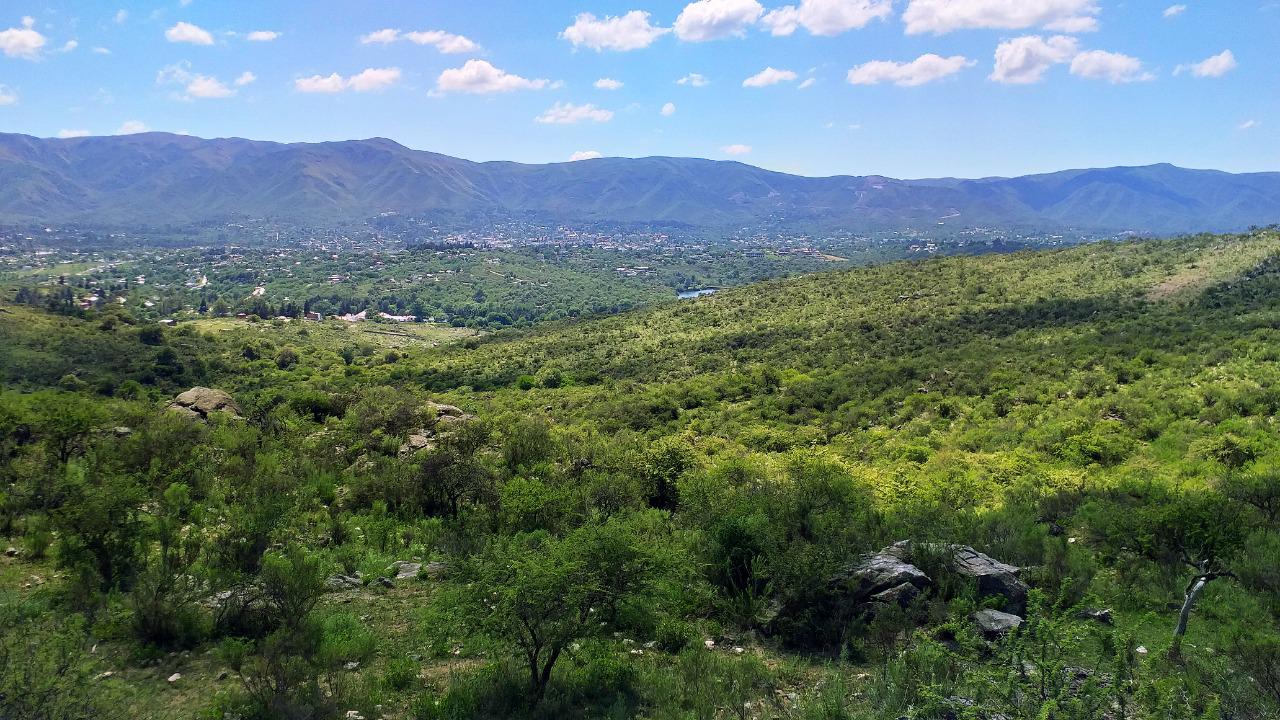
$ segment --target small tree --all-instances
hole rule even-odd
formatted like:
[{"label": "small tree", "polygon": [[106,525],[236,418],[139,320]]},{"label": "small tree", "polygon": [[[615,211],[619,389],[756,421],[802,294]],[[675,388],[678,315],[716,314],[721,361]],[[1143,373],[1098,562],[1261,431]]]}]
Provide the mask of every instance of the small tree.
[{"label": "small tree", "polygon": [[583,527],[560,540],[543,533],[525,534],[497,541],[472,566],[466,606],[475,623],[494,638],[513,644],[521,653],[528,669],[530,700],[535,705],[543,698],[557,660],[575,642],[605,630],[616,619],[620,606],[645,598],[656,576],[657,564],[648,543],[643,542],[631,528],[617,521]]}]

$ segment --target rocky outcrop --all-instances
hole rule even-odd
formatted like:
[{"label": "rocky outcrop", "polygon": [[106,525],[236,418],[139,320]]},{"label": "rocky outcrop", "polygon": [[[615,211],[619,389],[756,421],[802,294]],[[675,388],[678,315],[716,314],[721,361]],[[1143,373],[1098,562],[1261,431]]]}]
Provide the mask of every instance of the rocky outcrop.
[{"label": "rocky outcrop", "polygon": [[[1020,568],[1004,563],[974,549],[970,546],[925,544],[918,549],[945,556],[948,570],[961,577],[976,580],[978,592],[981,597],[1002,596],[1005,600],[1005,610],[1016,615],[1025,615],[1029,586],[1019,578]],[[905,561],[910,558],[917,546],[910,541],[901,541],[881,551]]]},{"label": "rocky outcrop", "polygon": [[193,419],[206,420],[214,413],[219,413],[231,419],[243,419],[242,410],[232,397],[225,391],[203,387],[195,387],[180,394],[167,406],[168,410],[180,413]]},{"label": "rocky outcrop", "polygon": [[422,416],[423,427],[410,431],[406,441],[400,446],[398,454],[402,458],[412,456],[420,452],[434,450],[439,439],[461,425],[476,419],[476,416],[467,413],[455,406],[428,401],[423,411]]}]

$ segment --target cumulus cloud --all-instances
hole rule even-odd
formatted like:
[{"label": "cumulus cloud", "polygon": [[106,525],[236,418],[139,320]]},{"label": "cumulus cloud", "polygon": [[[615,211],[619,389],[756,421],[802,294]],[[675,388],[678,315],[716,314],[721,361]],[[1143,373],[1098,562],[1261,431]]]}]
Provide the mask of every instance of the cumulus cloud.
[{"label": "cumulus cloud", "polygon": [[597,159],[603,157],[601,152],[593,150],[588,150],[586,151],[579,151],[572,153],[569,159],[570,162],[575,162],[584,160]]},{"label": "cumulus cloud", "polygon": [[464,36],[438,30],[416,31],[402,32],[397,29],[388,28],[369,33],[361,37],[361,43],[366,44],[388,44],[401,40],[420,45],[429,45],[435,47],[439,52],[447,54],[457,54],[478,52],[481,48],[479,44]]},{"label": "cumulus cloud", "polygon": [[547,79],[529,79],[504,71],[483,60],[469,60],[462,67],[449,69],[442,72],[437,79],[436,92],[440,93],[457,92],[475,94],[484,94],[508,92],[520,90],[534,90],[548,88],[553,84]]},{"label": "cumulus cloud", "polygon": [[1238,64],[1231,50],[1226,50],[1221,53],[1206,59],[1201,62],[1177,66],[1174,72],[1175,75],[1180,75],[1187,71],[1197,78],[1213,78],[1220,77],[1237,68]]},{"label": "cumulus cloud", "polygon": [[93,48],[92,51],[93,53],[101,55],[111,55],[111,50],[105,47],[99,46]]},{"label": "cumulus cloud", "polygon": [[1114,84],[1119,84],[1154,80],[1155,76],[1144,69],[1142,61],[1137,58],[1119,53],[1096,50],[1078,54],[1072,61],[1070,71],[1073,75],[1091,79],[1102,79]]},{"label": "cumulus cloud", "polygon": [[873,61],[851,68],[847,76],[848,82],[855,85],[874,85],[882,83],[890,83],[905,87],[918,86],[941,79],[959,72],[966,67],[974,65],[974,61],[960,55],[945,57],[930,53],[921,56],[911,62]]},{"label": "cumulus cloud", "polygon": [[357,92],[365,92],[382,90],[398,82],[401,76],[401,71],[397,68],[391,67],[389,68],[369,68],[347,79],[347,87]]},{"label": "cumulus cloud", "polygon": [[1059,32],[1075,33],[1095,30],[1100,9],[1097,0],[910,0],[903,14],[907,34],[933,33],[939,35],[962,29],[1002,29],[1011,30],[1039,27]]},{"label": "cumulus cloud", "polygon": [[766,13],[761,19],[762,24],[775,36],[791,35],[799,27],[803,27],[811,34],[821,36],[832,36],[863,27],[874,20],[887,18],[892,15],[892,0],[801,0],[798,6],[785,6]]},{"label": "cumulus cloud", "polygon": [[246,40],[254,42],[269,42],[278,39],[281,35],[281,33],[274,31],[257,30],[249,32],[246,36]]},{"label": "cumulus cloud", "polygon": [[0,106],[6,106],[16,104],[19,99],[16,93],[5,85],[0,85]]},{"label": "cumulus cloud", "polygon": [[78,41],[73,39],[66,42],[61,49],[61,52],[68,53],[66,52],[71,52],[78,48],[79,44]]},{"label": "cumulus cloud", "polygon": [[685,85],[693,87],[703,87],[709,84],[711,82],[702,75],[697,73],[690,73],[685,76],[677,80],[676,83],[680,85]]},{"label": "cumulus cloud", "polygon": [[751,146],[743,144],[731,144],[721,148],[722,153],[735,156],[749,154],[752,150]]},{"label": "cumulus cloud", "polygon": [[388,28],[368,33],[360,38],[361,44],[389,44],[398,40],[400,32],[398,29],[392,29]]},{"label": "cumulus cloud", "polygon": [[624,83],[612,78],[601,78],[594,82],[594,87],[598,89],[609,90],[616,90],[623,87]]},{"label": "cumulus cloud", "polygon": [[660,112],[662,116],[668,117],[674,115],[676,111],[676,106],[671,102],[666,102],[661,108]]},{"label": "cumulus cloud", "polygon": [[62,139],[67,139],[85,137],[89,136],[90,132],[85,129],[60,129],[55,137]]},{"label": "cumulus cloud", "polygon": [[327,76],[315,75],[295,80],[295,91],[307,93],[337,93],[349,90],[357,92],[366,92],[382,90],[398,82],[402,76],[399,68],[390,67],[386,68],[369,68],[349,77],[344,77],[336,72]]},{"label": "cumulus cloud", "polygon": [[181,96],[183,100],[228,98],[235,95],[236,91],[214,77],[191,72],[189,63],[183,62],[166,67],[157,74],[156,83],[163,85],[175,84],[183,86],[184,90]]},{"label": "cumulus cloud", "polygon": [[251,84],[256,81],[257,77],[252,71],[245,71],[239,76],[237,78],[233,83],[237,86],[245,86]]},{"label": "cumulus cloud", "polygon": [[22,18],[21,26],[0,31],[0,50],[5,56],[29,59],[36,59],[48,41],[43,35],[34,29],[34,19],[28,16]]},{"label": "cumulus cloud", "polygon": [[1255,128],[1261,125],[1261,122],[1253,119],[1245,121],[1238,126],[1240,130],[1250,130]]},{"label": "cumulus cloud", "polygon": [[298,92],[311,93],[338,93],[346,89],[346,79],[337,73],[333,73],[328,76],[315,75],[295,80],[295,88]]},{"label": "cumulus cloud", "polygon": [[578,105],[557,102],[550,108],[537,117],[536,121],[543,124],[576,124],[582,122],[589,121],[598,123],[607,122],[613,118],[614,112],[598,108],[591,104]]},{"label": "cumulus cloud", "polygon": [[989,79],[1006,84],[1033,84],[1041,81],[1046,71],[1054,65],[1070,62],[1079,53],[1078,40],[1067,36],[1053,36],[1047,40],[1040,36],[1023,36],[1000,43],[995,52],[995,67]]},{"label": "cumulus cloud", "polygon": [[769,86],[784,82],[791,82],[797,79],[797,74],[789,70],[780,70],[770,67],[766,67],[765,69],[754,75],[745,79],[742,83],[742,87],[752,87],[757,88]]},{"label": "cumulus cloud", "polygon": [[116,131],[115,135],[126,135],[150,132],[150,128],[146,123],[136,120],[130,120],[124,122]]},{"label": "cumulus cloud", "polygon": [[165,37],[169,42],[178,43],[187,43],[199,45],[214,45],[213,35],[199,26],[185,22],[179,22],[165,31]]},{"label": "cumulus cloud", "polygon": [[744,36],[747,29],[758,21],[764,13],[764,7],[756,0],[698,0],[685,7],[675,21],[674,32],[682,40],[692,42],[710,41],[732,36]]},{"label": "cumulus cloud", "polygon": [[1163,17],[1167,19],[1176,17],[1182,14],[1187,10],[1187,6],[1184,4],[1176,4],[1170,6],[1163,11]]},{"label": "cumulus cloud", "polygon": [[670,28],[655,26],[650,23],[648,11],[632,10],[621,16],[607,16],[601,19],[589,12],[578,14],[574,23],[561,33],[561,37],[573,44],[575,47],[582,46],[598,51],[608,50],[619,51],[629,51],[647,47],[660,37],[670,32]]}]

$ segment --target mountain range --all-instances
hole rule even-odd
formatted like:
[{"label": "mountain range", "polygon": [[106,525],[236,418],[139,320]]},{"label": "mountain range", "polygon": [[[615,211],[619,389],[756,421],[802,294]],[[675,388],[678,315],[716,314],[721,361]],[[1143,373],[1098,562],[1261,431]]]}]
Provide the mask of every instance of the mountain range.
[{"label": "mountain range", "polygon": [[315,143],[280,143],[237,139],[205,139],[164,133],[51,139],[0,133],[0,222],[69,222],[160,226],[263,217],[313,223],[359,220],[387,212],[440,217],[525,217],[557,222],[648,223],[711,229],[764,227],[862,231],[912,227],[1007,227],[1163,234],[1202,231],[1225,231],[1280,222],[1280,173],[1234,174],[1161,165],[1073,170],[1011,178],[901,180],[880,176],[805,177],[770,171],[738,162],[669,157],[607,158],[539,165],[504,162],[475,162],[408,148],[386,138]]}]

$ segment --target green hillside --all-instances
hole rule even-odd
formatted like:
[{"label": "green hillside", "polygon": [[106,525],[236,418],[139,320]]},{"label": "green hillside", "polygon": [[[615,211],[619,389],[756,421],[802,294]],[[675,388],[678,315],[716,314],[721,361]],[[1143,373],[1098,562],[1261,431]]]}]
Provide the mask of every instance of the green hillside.
[{"label": "green hillside", "polygon": [[[320,325],[189,322],[165,329],[138,322],[122,308],[60,315],[0,299],[0,530],[12,550],[0,559],[0,715],[16,717],[401,718],[761,718],[1117,720],[1272,718],[1280,714],[1280,384],[1280,233],[1263,232],[905,263],[772,281],[608,317],[385,344]],[[197,385],[226,392],[179,397],[178,393]]]}]

